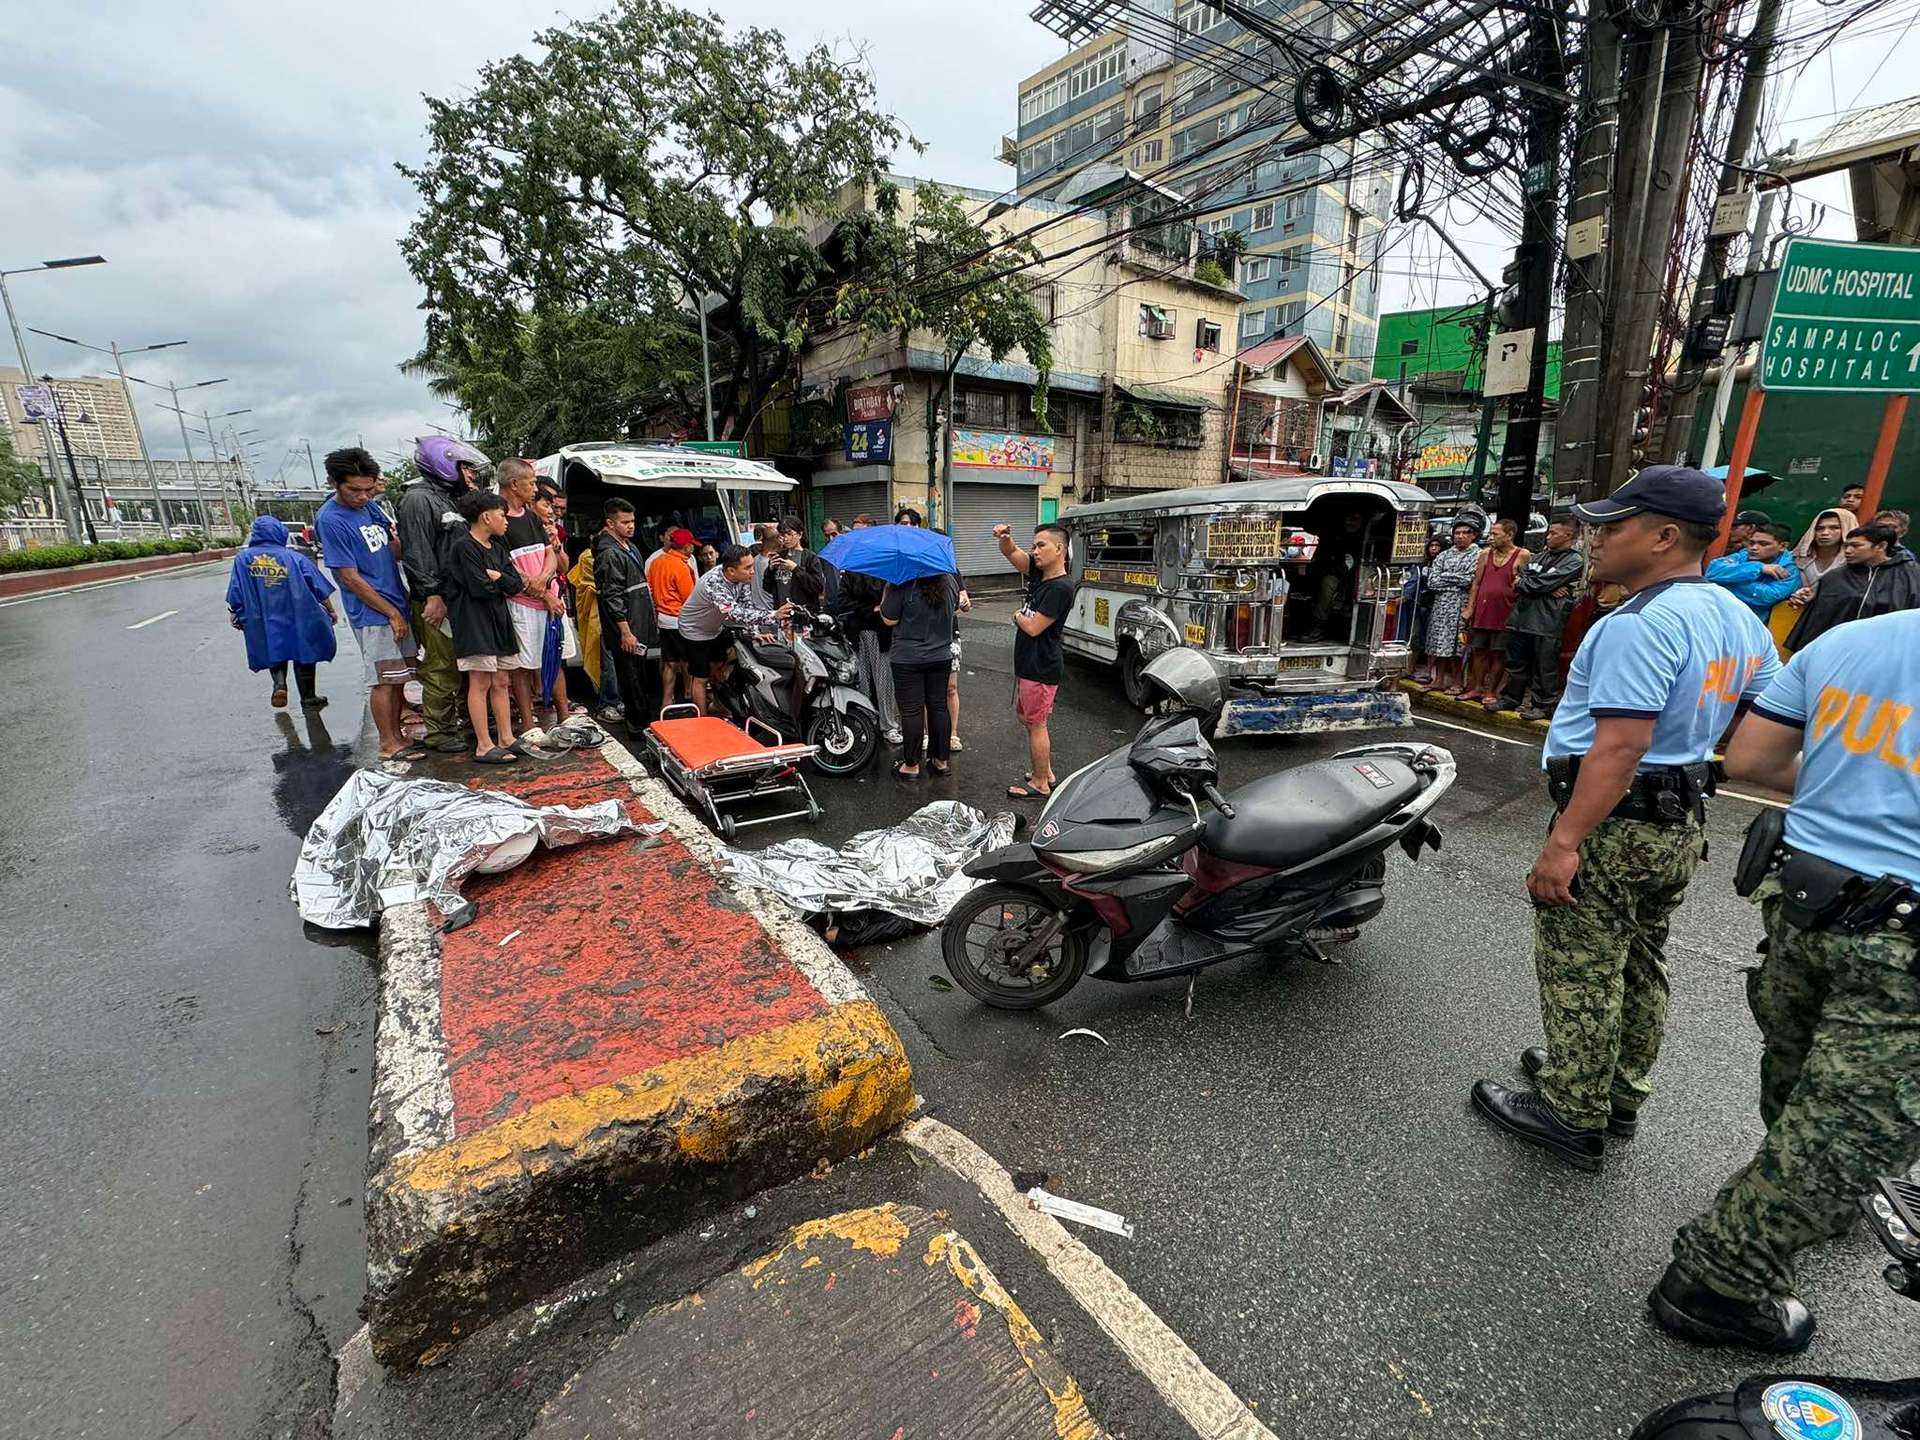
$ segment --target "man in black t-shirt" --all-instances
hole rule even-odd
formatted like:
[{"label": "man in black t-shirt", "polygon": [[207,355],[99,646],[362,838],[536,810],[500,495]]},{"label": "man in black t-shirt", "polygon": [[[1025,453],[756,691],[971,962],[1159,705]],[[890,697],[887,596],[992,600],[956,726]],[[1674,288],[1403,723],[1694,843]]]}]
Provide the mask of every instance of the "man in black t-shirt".
[{"label": "man in black t-shirt", "polygon": [[1026,577],[1025,606],[1013,617],[1016,630],[1014,653],[1016,684],[1014,712],[1028,733],[1030,767],[1025,782],[1008,787],[1011,799],[1043,798],[1050,794],[1054,779],[1048,721],[1063,673],[1062,623],[1072,605],[1074,588],[1067,576],[1067,532],[1055,525],[1038,526],[1027,551],[1013,543],[1009,525],[993,527],[1002,554]]}]

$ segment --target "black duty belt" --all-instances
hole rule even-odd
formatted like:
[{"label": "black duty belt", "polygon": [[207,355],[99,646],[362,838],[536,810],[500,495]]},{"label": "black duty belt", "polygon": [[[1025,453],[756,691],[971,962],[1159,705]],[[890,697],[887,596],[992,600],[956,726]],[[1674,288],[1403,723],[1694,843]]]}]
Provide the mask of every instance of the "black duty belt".
[{"label": "black duty belt", "polygon": [[1784,837],[1784,812],[1768,810],[1751,823],[1736,876],[1736,893],[1750,896],[1769,875],[1777,878],[1781,887],[1784,916],[1795,927],[1851,935],[1881,929],[1908,935],[1920,929],[1920,891],[1892,874],[1872,877],[1786,844]]},{"label": "black duty belt", "polygon": [[[1692,821],[1704,821],[1704,798],[1714,791],[1711,766],[1703,762],[1691,765],[1657,767],[1637,773],[1625,797],[1612,810],[1609,817],[1665,825],[1684,825]],[[1558,757],[1548,760],[1546,768],[1550,795],[1557,810],[1564,811],[1572,798],[1580,766],[1580,757]]]}]

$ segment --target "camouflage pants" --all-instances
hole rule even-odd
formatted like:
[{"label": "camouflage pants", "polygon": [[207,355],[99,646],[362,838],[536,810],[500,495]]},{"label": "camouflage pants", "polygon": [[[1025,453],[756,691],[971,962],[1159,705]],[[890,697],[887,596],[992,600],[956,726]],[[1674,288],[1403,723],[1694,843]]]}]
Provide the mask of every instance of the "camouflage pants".
[{"label": "camouflage pants", "polygon": [[1548,1060],[1537,1081],[1541,1094],[1567,1124],[1596,1127],[1606,1123],[1610,1107],[1635,1112],[1650,1093],[1649,1074],[1659,1052],[1668,997],[1668,974],[1663,952],[1670,916],[1678,906],[1703,850],[1703,830],[1696,821],[1672,826],[1609,817],[1580,846],[1580,897],[1574,905],[1537,909],[1534,950]]},{"label": "camouflage pants", "polygon": [[1760,1105],[1768,1132],[1755,1158],[1723,1187],[1711,1209],[1678,1232],[1674,1258],[1690,1275],[1733,1297],[1747,1299],[1792,1292],[1796,1251],[1842,1234],[1857,1218],[1856,1202],[1881,1174],[1904,1174],[1920,1156],[1920,980],[1913,975],[1916,941],[1884,930],[1855,936],[1800,929],[1782,918],[1779,883],[1769,880],[1758,890],[1770,943],[1765,963],[1748,973],[1749,1002],[1764,1037]]}]

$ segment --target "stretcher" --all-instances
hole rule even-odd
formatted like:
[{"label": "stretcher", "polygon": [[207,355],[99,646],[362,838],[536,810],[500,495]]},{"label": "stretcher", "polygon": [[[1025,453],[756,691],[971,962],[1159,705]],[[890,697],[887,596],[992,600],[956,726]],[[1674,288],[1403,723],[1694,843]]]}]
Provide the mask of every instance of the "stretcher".
[{"label": "stretcher", "polygon": [[[816,746],[785,742],[774,729],[749,716],[744,730],[725,719],[701,715],[692,704],[671,705],[645,731],[645,744],[668,784],[694,807],[703,810],[716,831],[731,840],[740,828],[800,817],[816,823],[824,813],[797,767],[814,756]],[[742,806],[757,806],[770,796],[793,794],[802,798],[805,807],[743,819],[730,812]],[[755,729],[770,739],[756,738]]]}]

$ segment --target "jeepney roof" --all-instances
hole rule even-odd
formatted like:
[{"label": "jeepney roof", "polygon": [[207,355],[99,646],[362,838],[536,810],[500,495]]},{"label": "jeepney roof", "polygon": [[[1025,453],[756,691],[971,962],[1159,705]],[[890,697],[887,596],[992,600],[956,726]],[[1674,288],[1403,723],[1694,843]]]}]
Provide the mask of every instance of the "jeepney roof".
[{"label": "jeepney roof", "polygon": [[1324,495],[1344,494],[1368,495],[1388,501],[1396,510],[1431,506],[1434,498],[1419,486],[1382,479],[1358,479],[1319,475],[1300,475],[1139,494],[1072,508],[1061,515],[1061,522],[1071,524],[1151,511],[1166,514],[1197,514],[1253,506],[1302,509]]},{"label": "jeepney roof", "polygon": [[763,462],[663,445],[637,445],[614,442],[590,442],[567,447],[534,463],[537,475],[557,479],[565,461],[585,465],[605,484],[643,488],[674,488],[691,489],[713,486],[731,489],[787,491],[798,483]]}]

